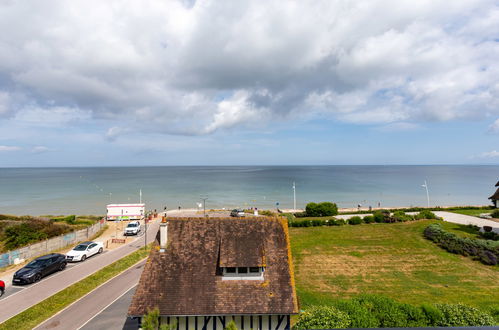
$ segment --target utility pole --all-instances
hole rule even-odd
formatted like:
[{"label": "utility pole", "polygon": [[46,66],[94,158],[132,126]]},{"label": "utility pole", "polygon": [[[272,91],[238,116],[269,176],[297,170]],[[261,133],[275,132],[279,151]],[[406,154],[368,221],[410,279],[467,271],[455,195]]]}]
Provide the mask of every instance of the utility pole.
[{"label": "utility pole", "polygon": [[144,249],[146,249],[147,245],[147,222],[148,224],[147,213],[145,217],[144,215],[145,230],[144,234],[145,238],[144,243]]},{"label": "utility pole", "polygon": [[296,211],[296,189],[295,182],[293,182],[293,203],[294,201],[293,206],[293,210]]},{"label": "utility pole", "polygon": [[424,185],[421,186],[424,187],[426,189],[427,201],[427,205],[428,209],[430,206],[430,202],[429,195],[428,186],[426,180],[424,181]]},{"label": "utility pole", "polygon": [[206,200],[209,198],[205,197],[207,198],[201,198],[201,199],[203,202],[203,216],[206,217],[206,210],[205,206]]}]

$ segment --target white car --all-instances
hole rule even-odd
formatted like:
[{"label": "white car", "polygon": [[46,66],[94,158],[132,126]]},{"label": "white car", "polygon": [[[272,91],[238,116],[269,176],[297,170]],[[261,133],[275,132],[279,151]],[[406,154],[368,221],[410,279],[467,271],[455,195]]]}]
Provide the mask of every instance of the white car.
[{"label": "white car", "polygon": [[124,234],[125,236],[130,235],[137,235],[141,230],[141,226],[139,221],[131,221],[124,230]]},{"label": "white car", "polygon": [[103,242],[95,242],[89,241],[85,242],[79,244],[66,254],[66,261],[70,262],[77,261],[83,261],[87,258],[93,255],[103,253]]}]

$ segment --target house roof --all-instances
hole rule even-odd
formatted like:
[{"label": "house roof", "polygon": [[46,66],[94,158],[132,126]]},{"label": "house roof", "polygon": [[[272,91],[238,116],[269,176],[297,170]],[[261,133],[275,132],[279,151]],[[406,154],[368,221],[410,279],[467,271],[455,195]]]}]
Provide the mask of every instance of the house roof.
[{"label": "house roof", "polygon": [[[168,218],[168,244],[165,252],[160,252],[158,248],[153,248],[128,311],[129,316],[141,316],[151,309],[158,307],[161,315],[211,315],[256,314],[293,314],[298,312],[298,308],[293,276],[287,222],[279,218],[254,218],[241,219],[225,218]],[[264,281],[256,280],[223,280],[219,268],[225,266],[265,266]]]},{"label": "house roof", "polygon": [[499,181],[498,181],[495,186],[498,187],[499,187]]},{"label": "house roof", "polygon": [[494,200],[499,200],[499,188],[498,188],[495,193],[491,196],[490,195],[489,199]]}]

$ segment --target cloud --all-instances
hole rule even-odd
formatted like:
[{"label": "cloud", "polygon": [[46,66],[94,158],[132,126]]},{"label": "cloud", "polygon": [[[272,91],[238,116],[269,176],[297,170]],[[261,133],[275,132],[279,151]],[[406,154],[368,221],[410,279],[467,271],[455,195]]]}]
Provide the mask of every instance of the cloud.
[{"label": "cloud", "polygon": [[48,147],[44,146],[36,146],[32,148],[31,147],[31,152],[34,153],[42,153],[46,152],[50,150]]},{"label": "cloud", "polygon": [[499,152],[495,150],[493,150],[493,151],[481,153],[481,154],[476,157],[478,158],[494,158],[499,157]]},{"label": "cloud", "polygon": [[77,0],[69,2],[47,0],[42,3],[4,2],[0,5],[0,30],[9,32],[0,35],[0,116],[37,125],[53,126],[92,121],[107,128],[107,138],[114,139],[126,132],[136,131],[185,135],[202,135],[236,127],[257,126],[277,120],[328,118],[359,124],[372,123],[380,124],[482,119],[499,116],[499,44],[496,39],[499,28],[499,10],[494,1],[358,1],[354,2],[312,1],[286,2],[270,0],[263,3],[254,1],[154,1],[137,2]]},{"label": "cloud", "polygon": [[489,132],[494,133],[499,133],[499,119],[497,119],[493,124],[489,126]]},{"label": "cloud", "polygon": [[21,148],[17,146],[10,146],[0,145],[0,152],[16,151],[21,150]]}]

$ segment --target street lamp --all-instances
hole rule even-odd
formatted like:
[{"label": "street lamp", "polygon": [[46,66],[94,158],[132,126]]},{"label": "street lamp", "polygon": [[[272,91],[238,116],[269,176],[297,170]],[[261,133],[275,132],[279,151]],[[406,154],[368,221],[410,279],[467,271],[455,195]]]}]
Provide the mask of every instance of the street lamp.
[{"label": "street lamp", "polygon": [[208,198],[206,197],[204,198],[200,198],[203,202],[203,216],[206,217],[206,211],[205,207],[206,201]]},{"label": "street lamp", "polygon": [[426,189],[427,201],[427,206],[429,209],[430,205],[429,195],[428,186],[426,180],[424,181],[424,185],[421,186],[424,187]]}]

